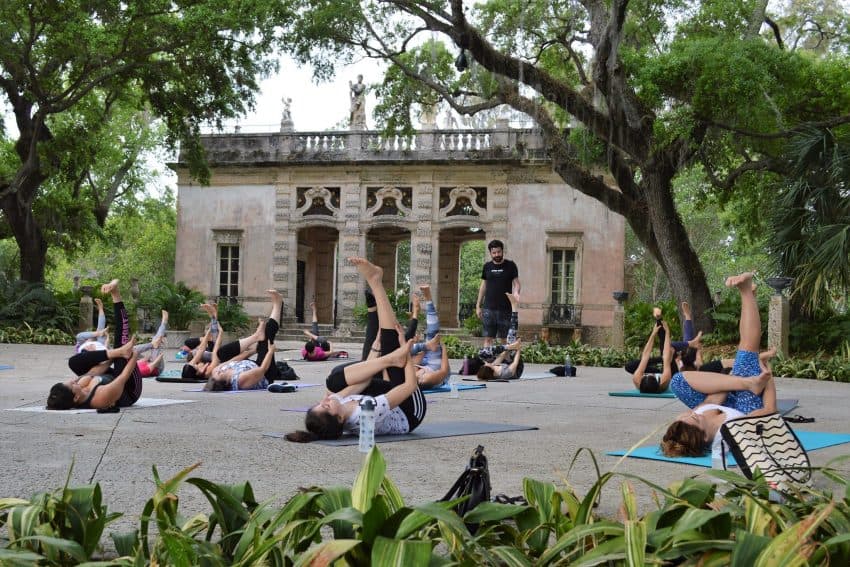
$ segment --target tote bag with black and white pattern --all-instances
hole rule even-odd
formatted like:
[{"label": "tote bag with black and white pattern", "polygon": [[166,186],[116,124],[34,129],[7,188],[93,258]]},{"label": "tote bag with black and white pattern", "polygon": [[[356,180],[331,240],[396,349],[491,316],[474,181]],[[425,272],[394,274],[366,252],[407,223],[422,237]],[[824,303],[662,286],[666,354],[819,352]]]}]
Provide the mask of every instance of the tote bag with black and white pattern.
[{"label": "tote bag with black and white pattern", "polygon": [[761,416],[746,416],[726,421],[721,428],[722,437],[746,477],[752,479],[757,468],[767,481],[781,490],[786,490],[791,485],[807,484],[811,477],[811,465],[807,454],[796,435],[778,412]]}]

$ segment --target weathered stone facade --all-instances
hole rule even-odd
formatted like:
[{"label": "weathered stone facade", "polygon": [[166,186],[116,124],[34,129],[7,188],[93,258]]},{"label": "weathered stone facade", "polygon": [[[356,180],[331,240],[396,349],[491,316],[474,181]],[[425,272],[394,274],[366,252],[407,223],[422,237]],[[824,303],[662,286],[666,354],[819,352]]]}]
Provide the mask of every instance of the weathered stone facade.
[{"label": "weathered stone facade", "polygon": [[[502,127],[491,130],[420,132],[409,138],[384,138],[375,132],[342,132],[209,135],[203,139],[211,167],[211,184],[204,187],[191,179],[182,161],[174,166],[178,174],[178,213],[176,278],[212,297],[221,296],[224,264],[233,269],[239,297],[250,314],[261,314],[268,308],[263,290],[274,286],[285,295],[285,317],[292,318],[315,296],[321,323],[334,321],[343,331],[352,324],[353,307],[362,300],[363,283],[345,257],[366,254],[385,268],[385,281],[390,288],[394,279],[396,245],[403,240],[411,240],[411,283],[432,283],[444,327],[458,326],[458,264],[461,244],[472,239],[502,239],[506,256],[518,263],[522,285],[520,323],[526,335],[550,327],[551,338],[581,335],[598,343],[610,336],[615,302],[611,293],[623,288],[624,220],[594,200],[570,188],[552,172],[537,132]],[[560,274],[553,250],[569,258],[570,293],[552,294]],[[222,245],[238,254],[238,262],[229,265],[221,255]]]}]

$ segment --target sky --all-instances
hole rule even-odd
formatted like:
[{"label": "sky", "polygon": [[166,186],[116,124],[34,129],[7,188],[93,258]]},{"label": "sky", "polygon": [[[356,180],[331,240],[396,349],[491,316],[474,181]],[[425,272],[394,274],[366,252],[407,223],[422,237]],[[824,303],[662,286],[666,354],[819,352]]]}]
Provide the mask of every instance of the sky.
[{"label": "sky", "polygon": [[[379,82],[383,76],[377,63],[371,60],[363,60],[339,69],[335,81],[318,85],[314,81],[309,67],[302,68],[289,58],[281,58],[279,73],[261,82],[256,101],[256,110],[237,121],[243,132],[261,132],[278,131],[283,107],[281,100],[284,96],[292,99],[291,110],[295,131],[321,131],[337,128],[346,128],[349,114],[349,81],[356,82],[358,74],[364,74],[364,84]],[[374,94],[367,92],[367,125],[373,126],[370,114],[376,103]],[[226,125],[231,128],[237,124],[230,122]]]}]

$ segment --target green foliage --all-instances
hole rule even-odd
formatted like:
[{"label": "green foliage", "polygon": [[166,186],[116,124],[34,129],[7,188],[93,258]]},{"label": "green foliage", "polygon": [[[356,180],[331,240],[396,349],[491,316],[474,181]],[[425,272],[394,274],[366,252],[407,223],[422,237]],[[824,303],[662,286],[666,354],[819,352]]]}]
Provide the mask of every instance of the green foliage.
[{"label": "green foliage", "polygon": [[474,311],[464,319],[462,323],[462,328],[468,333],[472,336],[481,336],[483,329],[483,325],[481,320]]},{"label": "green foliage", "polygon": [[117,513],[110,513],[103,501],[99,483],[71,488],[66,486],[54,492],[37,494],[28,500],[8,498],[0,499],[0,526],[6,526],[8,542],[0,557],[4,565],[8,561],[20,564],[28,561],[45,565],[74,565],[88,561],[101,546],[100,541],[106,526],[122,515]]},{"label": "green foliage", "polygon": [[182,281],[175,284],[167,283],[163,284],[152,293],[150,303],[169,312],[169,326],[174,329],[181,330],[188,328],[190,322],[200,315],[200,304],[206,300],[201,293],[188,287]]},{"label": "green foliage", "polygon": [[74,336],[60,329],[39,327],[35,329],[25,322],[21,327],[0,327],[0,343],[29,344],[66,345],[74,344]]},{"label": "green foliage", "polygon": [[[732,471],[709,471],[710,477],[726,481],[722,486],[700,477],[677,480],[666,488],[625,473],[618,491],[602,490],[618,477],[612,472],[601,473],[591,453],[598,479],[583,496],[566,484],[562,486],[526,478],[523,482],[524,504],[481,503],[461,518],[452,509],[457,501],[407,505],[386,471],[386,462],[376,447],[369,454],[351,487],[304,487],[280,508],[256,502],[250,483],[225,485],[187,476],[198,466],[188,467],[169,480],[161,480],[154,466],[155,491],[143,509],[139,530],[128,534],[111,534],[119,556],[110,565],[269,565],[275,567],[338,563],[348,565],[531,565],[620,563],[624,564],[755,565],[849,564],[850,556],[847,533],[850,511],[845,495],[850,484],[831,464],[818,471],[837,491],[804,487],[786,494],[781,504],[769,500],[770,488],[763,478],[747,479]],[[90,560],[105,526],[117,517],[102,505],[98,484],[25,499],[0,498],[0,527],[5,526],[11,537],[0,555],[4,564],[70,565]],[[186,519],[180,514],[178,489],[186,482],[202,491],[212,510]],[[592,510],[603,495],[620,494],[618,518],[597,517]],[[640,516],[634,483],[644,483],[655,495],[655,508]],[[473,536],[466,527],[470,522],[480,526]]]},{"label": "green foliage", "polygon": [[806,129],[792,140],[790,150],[793,163],[793,175],[780,188],[770,220],[769,244],[779,273],[795,278],[792,292],[796,303],[802,305],[808,313],[830,313],[837,303],[845,305],[850,289],[850,201],[847,197],[847,188],[850,183],[850,129],[845,127],[834,129]]},{"label": "green foliage", "polygon": [[[638,357],[639,353],[637,349],[629,348],[620,351],[615,349],[594,347],[576,342],[566,345],[550,345],[541,341],[523,344],[522,354],[523,360],[528,363],[563,365],[566,354],[569,354],[574,365],[616,368],[624,366],[627,361]],[[455,336],[448,335],[443,338],[449,357],[453,359],[461,359],[465,356],[471,357],[478,355],[478,348],[469,343],[463,341]]]},{"label": "green foliage", "polygon": [[[100,283],[117,277],[125,287],[134,278],[139,280],[142,294],[146,304],[153,289],[173,281],[174,273],[176,243],[176,209],[173,193],[165,191],[161,197],[144,199],[135,205],[119,207],[108,219],[99,239],[83,250],[71,255],[61,255],[54,251],[51,256],[53,266],[48,270],[47,280],[56,290],[70,291],[74,276],[80,277],[86,283]],[[151,303],[150,308],[159,309],[157,305]]]},{"label": "green foliage", "polygon": [[242,305],[235,301],[230,301],[226,298],[220,298],[217,305],[218,320],[222,327],[229,332],[237,332],[248,329],[251,323],[251,319],[245,311]]},{"label": "green foliage", "polygon": [[20,280],[9,280],[0,274],[0,326],[12,326],[18,328],[25,324],[30,328],[52,328],[67,332],[71,331],[76,323],[77,314],[75,303],[64,296],[57,297],[50,289],[41,284],[35,284],[24,282]]},{"label": "green foliage", "polygon": [[625,305],[625,344],[641,351],[655,324],[655,320],[652,313],[654,307],[661,307],[663,319],[668,323],[672,334],[671,340],[682,340],[682,326],[677,305],[674,300],[666,300],[653,303],[638,301],[627,301]]}]

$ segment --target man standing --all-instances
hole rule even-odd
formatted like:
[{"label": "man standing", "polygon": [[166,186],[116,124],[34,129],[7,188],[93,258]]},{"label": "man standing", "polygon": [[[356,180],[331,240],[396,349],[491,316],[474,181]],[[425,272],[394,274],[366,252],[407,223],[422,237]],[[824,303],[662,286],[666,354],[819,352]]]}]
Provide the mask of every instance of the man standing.
[{"label": "man standing", "polygon": [[[499,240],[493,240],[487,245],[492,260],[484,264],[481,279],[476,305],[476,313],[482,321],[484,341],[484,347],[492,346],[494,336],[504,340],[507,336],[511,318],[511,304],[506,294],[513,293],[519,298],[521,285],[518,276],[518,269],[515,263],[504,258],[503,252],[504,244]],[[482,298],[484,303],[482,308]]]}]

